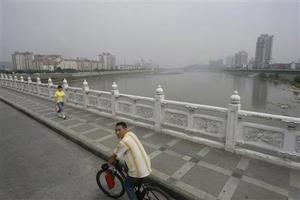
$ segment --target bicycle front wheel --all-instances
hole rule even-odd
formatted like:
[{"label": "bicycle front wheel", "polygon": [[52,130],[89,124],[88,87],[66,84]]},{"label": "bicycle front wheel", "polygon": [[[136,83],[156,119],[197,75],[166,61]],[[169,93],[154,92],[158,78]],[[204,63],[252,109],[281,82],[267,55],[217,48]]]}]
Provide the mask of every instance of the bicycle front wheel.
[{"label": "bicycle front wheel", "polygon": [[167,193],[162,190],[161,189],[154,186],[147,186],[147,190],[142,200],[168,200],[170,199]]},{"label": "bicycle front wheel", "polygon": [[114,179],[115,184],[113,188],[110,189],[107,184],[105,177],[107,171],[101,170],[97,173],[96,178],[96,180],[99,187],[105,194],[113,198],[117,198],[121,197],[124,193],[125,192],[123,180],[119,174],[117,173],[115,174]]}]

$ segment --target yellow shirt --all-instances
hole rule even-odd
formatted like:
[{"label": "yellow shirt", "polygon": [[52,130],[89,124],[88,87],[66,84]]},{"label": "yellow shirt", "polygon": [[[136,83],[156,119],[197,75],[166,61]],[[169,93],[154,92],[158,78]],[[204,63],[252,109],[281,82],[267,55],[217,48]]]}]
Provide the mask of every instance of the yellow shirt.
[{"label": "yellow shirt", "polygon": [[56,98],[56,102],[59,103],[60,102],[64,102],[64,99],[65,95],[64,91],[58,91],[58,89],[55,93],[54,97]]},{"label": "yellow shirt", "polygon": [[129,176],[134,177],[142,178],[148,176],[151,172],[151,164],[150,159],[144,149],[143,146],[135,134],[131,132],[127,132],[123,138],[119,143],[114,151],[114,154],[117,155],[117,158],[124,158],[125,161],[129,169],[129,173],[128,171]]}]

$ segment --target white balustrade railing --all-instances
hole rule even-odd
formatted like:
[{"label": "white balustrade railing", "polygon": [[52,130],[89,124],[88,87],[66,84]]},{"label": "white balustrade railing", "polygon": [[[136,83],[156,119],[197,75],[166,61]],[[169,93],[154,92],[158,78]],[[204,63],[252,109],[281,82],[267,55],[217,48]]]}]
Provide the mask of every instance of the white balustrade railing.
[{"label": "white balustrade railing", "polygon": [[[82,88],[70,87],[66,79],[64,79],[62,84],[69,100],[69,104],[75,106],[103,115],[153,129],[157,132],[167,133],[182,138],[216,147],[223,148],[228,151],[249,155],[276,162],[273,158],[283,158],[287,161],[283,165],[291,166],[300,169],[300,118],[246,111],[240,110],[240,98],[236,90],[230,98],[230,104],[225,108],[174,101],[165,99],[164,92],[161,86],[159,85],[153,98],[124,94],[120,93],[117,84],[113,82],[111,92],[90,89],[86,80],[84,80]],[[48,83],[42,83],[38,77],[34,83],[29,76],[25,82],[23,77],[1,74],[0,81],[1,86],[13,89],[44,98],[52,99],[57,87],[49,77]]]}]

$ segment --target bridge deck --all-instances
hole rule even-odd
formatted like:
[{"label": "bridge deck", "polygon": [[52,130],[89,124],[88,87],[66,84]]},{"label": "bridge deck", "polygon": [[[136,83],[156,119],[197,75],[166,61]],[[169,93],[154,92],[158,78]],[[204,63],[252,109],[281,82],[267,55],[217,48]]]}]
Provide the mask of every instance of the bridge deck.
[{"label": "bridge deck", "polygon": [[[231,199],[235,200],[248,199],[287,199],[296,200],[300,199],[300,171],[290,169],[247,157],[241,156],[203,145],[187,141],[139,127],[129,124],[129,129],[135,133],[140,138],[152,160],[153,173],[153,177],[175,190],[184,192],[190,197],[194,199]],[[110,154],[118,141],[113,131],[115,122],[111,119],[103,117],[75,108],[66,106],[67,120],[60,119],[55,112],[54,103],[34,96],[6,89],[0,87],[0,99],[1,99],[39,119],[50,126],[80,141],[96,151],[98,151],[105,155]]]}]

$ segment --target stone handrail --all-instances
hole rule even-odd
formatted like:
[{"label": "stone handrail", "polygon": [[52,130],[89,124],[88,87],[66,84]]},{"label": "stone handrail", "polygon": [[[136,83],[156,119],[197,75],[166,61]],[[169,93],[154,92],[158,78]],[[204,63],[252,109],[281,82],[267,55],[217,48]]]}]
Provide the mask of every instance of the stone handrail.
[{"label": "stone handrail", "polygon": [[[70,101],[70,105],[76,106],[104,116],[113,118],[117,120],[123,120],[134,124],[152,129],[158,132],[170,134],[174,136],[215,147],[222,148],[228,151],[251,156],[290,167],[300,169],[300,118],[268,114],[241,110],[240,97],[236,90],[230,98],[230,102],[227,108],[217,107],[170,100],[165,99],[164,92],[160,84],[157,88],[154,98],[138,96],[120,93],[117,84],[113,82],[111,91],[101,91],[90,89],[86,80],[84,80],[82,88],[72,87],[69,86],[66,79],[64,79],[62,85]],[[38,77],[34,83],[29,76],[26,81],[21,77],[19,79],[10,75],[1,74],[0,79],[0,86],[9,88],[33,95],[48,99],[52,99],[57,87],[49,77],[48,83],[41,83]]]}]

